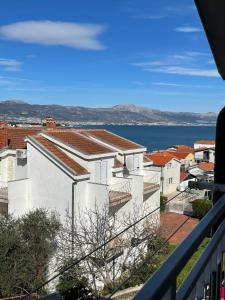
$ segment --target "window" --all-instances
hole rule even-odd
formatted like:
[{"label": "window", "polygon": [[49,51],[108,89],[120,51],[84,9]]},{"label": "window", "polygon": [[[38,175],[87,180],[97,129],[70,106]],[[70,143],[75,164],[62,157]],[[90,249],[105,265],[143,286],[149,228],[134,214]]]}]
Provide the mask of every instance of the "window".
[{"label": "window", "polygon": [[167,165],[167,169],[173,168],[172,167],[172,163],[168,163]]},{"label": "window", "polygon": [[168,180],[169,184],[173,184],[174,182],[173,177],[170,177]]}]

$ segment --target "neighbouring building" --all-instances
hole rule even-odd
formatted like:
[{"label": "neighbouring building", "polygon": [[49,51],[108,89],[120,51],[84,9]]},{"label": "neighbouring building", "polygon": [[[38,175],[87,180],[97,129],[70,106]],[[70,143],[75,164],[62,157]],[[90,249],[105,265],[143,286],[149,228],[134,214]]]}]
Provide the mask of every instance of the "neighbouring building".
[{"label": "neighbouring building", "polygon": [[215,161],[215,141],[211,140],[199,140],[194,143],[194,149],[195,159],[197,163],[203,162],[207,162],[214,163]]},{"label": "neighbouring building", "polygon": [[161,188],[160,188],[162,195],[166,196],[177,191],[177,187],[179,186],[180,182],[180,168],[181,164],[179,160],[172,154],[166,151],[161,151],[159,152],[147,153],[147,157],[151,160],[153,161],[153,165],[149,167],[152,170],[160,172],[161,176]]},{"label": "neighbouring building", "polygon": [[109,215],[114,214],[121,216],[127,213],[132,213],[134,208],[147,212],[160,206],[160,171],[151,169],[152,162],[145,154],[146,148],[138,144],[102,129],[66,129],[56,128],[55,120],[48,118],[46,127],[19,129],[4,125],[0,135],[1,147],[2,158],[0,162],[1,170],[1,180],[5,185],[8,195],[7,199],[9,212],[19,216],[34,208],[43,207],[57,211],[63,218],[67,211],[75,217],[84,210],[93,209],[97,206],[108,207]]}]

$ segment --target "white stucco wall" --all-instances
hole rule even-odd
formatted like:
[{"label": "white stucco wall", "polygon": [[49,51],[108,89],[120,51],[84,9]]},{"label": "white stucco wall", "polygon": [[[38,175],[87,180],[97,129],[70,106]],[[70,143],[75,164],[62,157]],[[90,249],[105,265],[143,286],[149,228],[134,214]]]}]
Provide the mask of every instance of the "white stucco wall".
[{"label": "white stucco wall", "polygon": [[73,180],[68,176],[57,166],[37,150],[28,143],[28,168],[27,173],[29,180],[29,195],[30,209],[35,208],[44,207],[51,210],[56,210],[61,216],[65,215],[66,210],[70,210],[72,201],[72,193],[73,185],[72,187]]},{"label": "white stucco wall", "polygon": [[194,145],[194,149],[205,148],[203,147],[210,148],[214,148],[215,147],[215,143],[214,145],[210,144],[201,144],[195,143]]},{"label": "white stucco wall", "polygon": [[10,181],[8,184],[8,200],[9,198],[8,205],[8,211],[10,214],[14,214],[16,216],[20,216],[29,211],[28,189],[29,180],[28,179],[24,179],[22,180]]},{"label": "white stucco wall", "polygon": [[[171,160],[168,164],[166,164],[162,170],[162,177],[163,179],[162,184],[162,188],[161,192],[165,195],[175,192],[176,192],[177,188],[180,183],[180,164],[179,162],[175,160]],[[170,178],[173,178],[172,183],[169,182]],[[172,163],[172,165],[170,168],[169,164]]]},{"label": "white stucco wall", "polygon": [[15,157],[15,180],[27,178],[27,159],[16,159]]}]

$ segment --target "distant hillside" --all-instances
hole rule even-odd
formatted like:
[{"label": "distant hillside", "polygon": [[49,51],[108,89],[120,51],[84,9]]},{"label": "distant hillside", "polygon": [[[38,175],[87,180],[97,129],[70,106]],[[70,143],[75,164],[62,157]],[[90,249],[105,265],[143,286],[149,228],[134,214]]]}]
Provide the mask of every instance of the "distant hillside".
[{"label": "distant hillside", "polygon": [[195,125],[200,124],[215,124],[217,116],[215,113],[201,113],[179,112],[172,112],[149,109],[150,108],[141,107],[133,105],[119,105],[109,108],[92,108],[76,106],[48,105],[29,104],[20,100],[8,100],[0,102],[0,118],[8,120],[17,119],[28,119],[44,118],[47,116],[53,116],[57,121],[84,122],[120,123],[121,124],[130,123],[134,124],[139,123],[157,123],[166,124],[170,123],[175,124],[191,124]]}]

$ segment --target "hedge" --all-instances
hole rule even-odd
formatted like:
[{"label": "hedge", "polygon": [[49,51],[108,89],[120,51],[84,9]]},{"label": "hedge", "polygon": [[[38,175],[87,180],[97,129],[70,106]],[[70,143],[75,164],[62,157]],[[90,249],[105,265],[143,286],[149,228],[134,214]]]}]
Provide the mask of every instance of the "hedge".
[{"label": "hedge", "polygon": [[207,199],[197,199],[192,202],[192,207],[194,215],[197,218],[202,219],[209,210],[211,209],[212,205],[212,201]]}]

